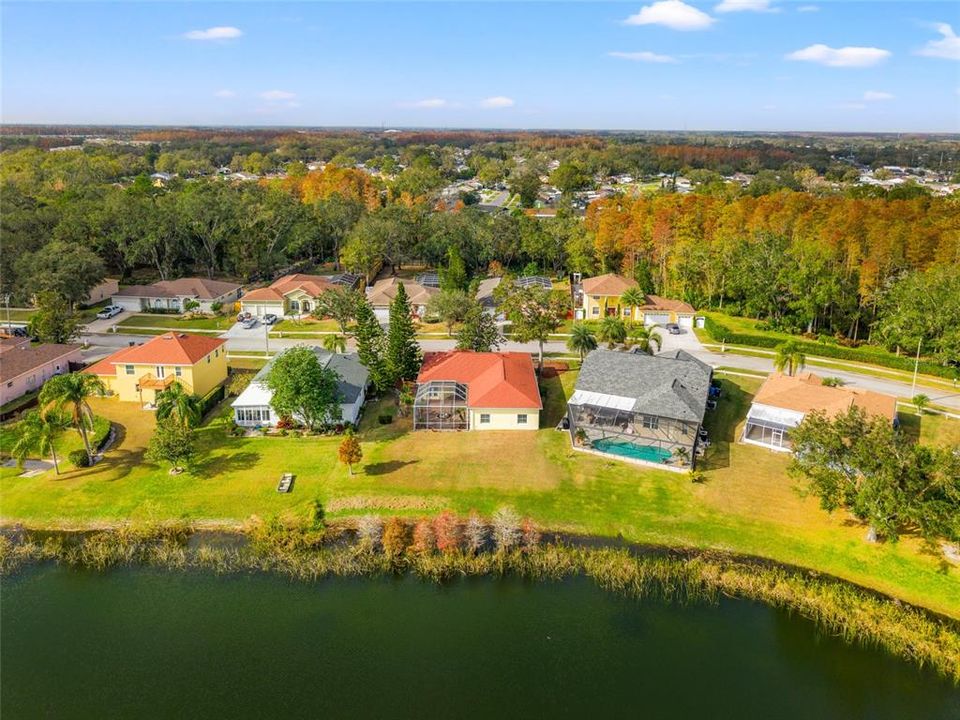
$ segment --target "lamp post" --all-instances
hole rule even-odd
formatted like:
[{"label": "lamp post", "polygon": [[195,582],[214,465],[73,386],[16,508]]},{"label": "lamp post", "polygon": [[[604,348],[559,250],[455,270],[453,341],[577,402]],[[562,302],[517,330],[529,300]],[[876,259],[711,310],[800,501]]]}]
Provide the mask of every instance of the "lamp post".
[{"label": "lamp post", "polygon": [[12,330],[9,309],[10,293],[3,293],[3,299],[4,303],[6,312],[6,319],[8,335]]},{"label": "lamp post", "polygon": [[918,342],[917,352],[915,359],[915,366],[913,376],[912,386],[911,397],[915,396],[916,392],[916,387],[920,354],[922,343],[922,337]]}]

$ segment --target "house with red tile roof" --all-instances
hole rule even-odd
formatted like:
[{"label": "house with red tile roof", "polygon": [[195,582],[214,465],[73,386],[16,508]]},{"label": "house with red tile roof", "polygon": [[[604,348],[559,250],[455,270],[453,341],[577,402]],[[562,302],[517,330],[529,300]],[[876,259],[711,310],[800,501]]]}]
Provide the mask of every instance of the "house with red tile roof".
[{"label": "house with red tile roof", "polygon": [[532,359],[529,354],[516,352],[489,352],[452,351],[427,354],[417,379],[417,389],[414,405],[414,430],[538,430],[542,402]]},{"label": "house with red tile roof", "polygon": [[260,317],[271,314],[281,317],[293,317],[309,314],[316,309],[319,297],[324,292],[337,286],[355,288],[359,281],[359,276],[345,274],[326,276],[303,274],[289,274],[278,279],[267,287],[255,289],[248,292],[241,299],[241,311]]},{"label": "house with red tile roof", "polygon": [[122,348],[83,371],[100,377],[110,393],[117,396],[121,401],[138,402],[143,405],[155,405],[157,395],[175,382],[180,383],[186,392],[204,397],[226,381],[227,371],[225,340],[210,337],[171,332],[156,337],[143,344]]}]

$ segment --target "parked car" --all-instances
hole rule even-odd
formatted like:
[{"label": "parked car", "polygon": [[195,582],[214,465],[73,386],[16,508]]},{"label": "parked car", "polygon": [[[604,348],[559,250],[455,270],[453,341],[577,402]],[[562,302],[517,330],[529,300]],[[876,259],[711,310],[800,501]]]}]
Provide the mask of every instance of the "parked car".
[{"label": "parked car", "polygon": [[114,305],[103,308],[100,312],[97,313],[96,317],[103,320],[110,319],[122,313],[124,308]]},{"label": "parked car", "polygon": [[708,399],[706,403],[706,409],[709,410],[715,410],[717,407],[717,401],[713,399]]},{"label": "parked car", "polygon": [[270,313],[263,316],[263,323],[269,326],[274,324],[278,321],[278,317],[274,314]]},{"label": "parked car", "polygon": [[249,312],[240,312],[237,317],[237,321],[241,323],[252,318],[252,314]]},{"label": "parked car", "polygon": [[664,326],[668,333],[672,335],[677,335],[681,334],[681,330],[678,324],[674,323],[669,323]]},{"label": "parked car", "polygon": [[706,429],[702,427],[700,427],[698,433],[700,440],[707,440],[708,438],[708,433]]},{"label": "parked car", "polygon": [[255,328],[258,324],[258,319],[251,317],[244,320],[241,324],[244,329],[251,329]]}]

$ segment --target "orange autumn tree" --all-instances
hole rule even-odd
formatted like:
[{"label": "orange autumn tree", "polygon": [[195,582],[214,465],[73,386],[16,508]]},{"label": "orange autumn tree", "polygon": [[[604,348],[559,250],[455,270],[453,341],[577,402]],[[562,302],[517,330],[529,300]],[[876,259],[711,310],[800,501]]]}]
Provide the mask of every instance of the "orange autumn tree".
[{"label": "orange autumn tree", "polygon": [[298,197],[304,203],[311,203],[337,195],[360,202],[370,211],[380,207],[380,192],[374,179],[368,173],[352,168],[342,168],[329,163],[324,169],[310,172],[302,176],[285,178],[281,183],[284,188]]}]

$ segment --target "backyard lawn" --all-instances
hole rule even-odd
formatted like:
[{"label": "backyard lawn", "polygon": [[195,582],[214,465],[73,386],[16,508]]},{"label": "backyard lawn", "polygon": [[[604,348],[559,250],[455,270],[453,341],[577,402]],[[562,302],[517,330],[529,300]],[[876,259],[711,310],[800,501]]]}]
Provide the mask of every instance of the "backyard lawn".
[{"label": "backyard lawn", "polygon": [[[875,545],[864,542],[865,528],[845,515],[821,512],[815,499],[802,497],[786,471],[788,457],[759,448],[732,443],[759,379],[724,380],[725,394],[707,422],[714,442],[705,461],[706,483],[694,484],[684,475],[607,460],[572,450],[567,433],[554,431],[575,378],[574,371],[548,375],[543,382],[545,408],[540,432],[411,433],[409,417],[396,417],[391,424],[379,425],[377,415],[396,412],[391,400],[368,407],[361,429],[364,458],[354,477],[337,460],[337,437],[233,437],[228,434],[229,408],[226,403],[200,431],[200,464],[191,472],[176,477],[142,459],[153,425],[152,414],[109,398],[95,401],[95,410],[123,428],[118,445],[95,468],[23,479],[0,472],[3,521],[42,525],[73,525],[177,518],[239,524],[253,514],[307,513],[313,500],[319,497],[332,517],[373,512],[414,515],[451,508],[464,514],[473,508],[487,514],[507,503],[547,527],[650,543],[717,548],[756,555],[818,569],[960,618],[960,568],[943,569],[935,557],[922,553],[914,541]],[[956,421],[917,416],[919,437],[959,433]],[[294,492],[283,496],[274,490],[283,471],[297,474]]]}]

